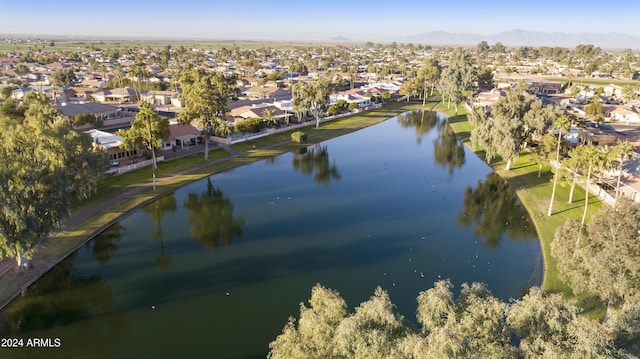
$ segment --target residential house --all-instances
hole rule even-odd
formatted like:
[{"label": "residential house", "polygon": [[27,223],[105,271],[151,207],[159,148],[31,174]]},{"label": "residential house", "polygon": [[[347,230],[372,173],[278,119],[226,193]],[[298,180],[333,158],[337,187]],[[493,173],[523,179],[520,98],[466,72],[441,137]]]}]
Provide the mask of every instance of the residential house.
[{"label": "residential house", "polygon": [[555,82],[531,82],[530,90],[535,94],[560,94],[562,89],[562,84]]},{"label": "residential house", "polygon": [[269,111],[269,110],[273,112],[273,117],[279,120],[286,120],[291,114],[286,112],[275,106],[271,104],[262,104],[258,105],[250,105],[239,107],[235,109],[231,110],[230,114],[233,118],[234,123],[248,118],[259,118],[264,119],[265,115],[265,111]]},{"label": "residential house", "polygon": [[247,89],[243,92],[243,96],[253,99],[270,99],[277,100],[277,98],[284,98],[292,93],[288,90],[287,90],[276,87],[259,86],[255,86]]},{"label": "residential house", "polygon": [[139,154],[134,151],[129,151],[125,150],[121,147],[123,143],[123,139],[116,135],[108,132],[92,129],[84,132],[91,135],[94,144],[101,147],[106,150],[112,165],[113,166],[119,166],[121,162],[133,160]]},{"label": "residential house", "polygon": [[128,87],[123,88],[109,89],[103,89],[100,91],[96,91],[90,95],[95,99],[95,100],[102,103],[109,102],[128,103],[137,101],[138,99],[136,91]]},{"label": "residential house", "polygon": [[[103,120],[103,128],[118,127],[127,127],[135,118],[136,112],[120,108],[112,105],[92,102],[87,102],[85,103],[61,103],[58,108],[65,116],[70,117],[79,114],[84,114],[88,113],[92,114],[98,118]],[[82,129],[88,129],[94,126],[91,124],[87,124],[78,128]]]},{"label": "residential house", "polygon": [[617,121],[624,122],[627,124],[633,123],[636,124],[640,123],[640,117],[637,108],[632,106],[615,106],[615,108],[609,112],[609,116],[612,121]]},{"label": "residential house", "polygon": [[11,92],[11,98],[14,99],[22,99],[28,93],[33,91],[35,90],[31,87],[21,87],[17,89],[16,89]]},{"label": "residential house", "polygon": [[[349,91],[341,92],[334,95],[330,95],[330,103],[333,104],[337,103],[339,100],[343,100],[350,104],[352,103],[356,103],[360,109],[367,107],[371,105],[371,97],[366,97],[352,90]],[[353,90],[358,90],[357,88]]]},{"label": "residential house", "polygon": [[490,112],[491,108],[498,102],[501,97],[506,97],[507,93],[501,89],[491,89],[493,90],[481,92],[477,95],[472,103],[472,107],[477,108],[481,108],[485,110],[485,112]]},{"label": "residential house", "polygon": [[178,92],[172,91],[148,91],[150,92],[141,95],[141,99],[151,103],[154,105],[163,106],[171,106],[176,98],[178,98]]},{"label": "residential house", "polygon": [[171,150],[182,149],[191,146],[195,146],[198,142],[198,138],[201,134],[201,130],[190,124],[180,124],[175,119],[170,121],[170,134],[167,140],[163,144],[162,150]]},{"label": "residential house", "polygon": [[611,84],[604,87],[604,91],[603,94],[608,97],[614,97],[618,99],[622,99],[622,87],[618,85],[612,84]]}]

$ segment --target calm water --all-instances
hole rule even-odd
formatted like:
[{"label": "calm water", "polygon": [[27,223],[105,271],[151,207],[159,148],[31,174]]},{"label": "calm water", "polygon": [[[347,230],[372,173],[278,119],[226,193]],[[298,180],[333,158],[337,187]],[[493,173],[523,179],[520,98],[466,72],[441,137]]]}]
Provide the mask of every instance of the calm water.
[{"label": "calm water", "polygon": [[377,285],[388,291],[399,312],[415,322],[416,296],[440,278],[450,278],[456,286],[464,282],[483,281],[500,298],[519,297],[528,286],[540,284],[542,272],[539,243],[525,212],[504,182],[459,143],[445,122],[439,122],[433,114],[416,112],[399,116],[375,126],[296,152],[209,177],[130,214],[52,270],[0,313],[0,337],[60,338],[61,348],[29,350],[0,348],[0,357],[122,358],[155,357],[265,358],[269,344],[281,331],[290,315],[298,316],[300,302],[308,300],[312,286],[319,283],[339,291],[352,308],[372,295]]}]

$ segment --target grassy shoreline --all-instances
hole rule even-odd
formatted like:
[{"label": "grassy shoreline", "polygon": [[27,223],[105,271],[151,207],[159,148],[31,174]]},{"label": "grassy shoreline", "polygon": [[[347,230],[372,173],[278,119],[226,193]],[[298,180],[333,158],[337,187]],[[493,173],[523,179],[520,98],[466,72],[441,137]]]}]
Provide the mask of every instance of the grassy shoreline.
[{"label": "grassy shoreline", "polygon": [[[514,162],[510,171],[504,170],[506,162],[499,159],[494,160],[489,164],[492,169],[509,183],[528,212],[535,227],[540,241],[544,262],[544,272],[542,289],[547,292],[563,293],[569,297],[574,296],[568,286],[560,280],[557,265],[557,260],[551,255],[551,243],[554,238],[556,229],[563,225],[569,218],[580,219],[584,209],[585,190],[578,185],[575,190],[573,203],[568,203],[570,185],[559,180],[557,187],[552,216],[546,216],[553,186],[553,174],[549,165],[544,165],[540,177],[538,177],[538,164],[527,152],[522,152],[518,160]],[[473,126],[467,120],[466,112],[462,107],[458,116],[454,116],[453,110],[440,105],[433,110],[444,112],[449,118],[449,122],[452,129],[463,143],[479,157],[484,160],[484,151],[473,148],[470,137]],[[590,195],[589,200],[587,219],[601,207],[602,203],[597,197]]]},{"label": "grassy shoreline", "polygon": [[308,144],[295,144],[290,141],[290,133],[298,130],[292,130],[230,146],[241,153],[232,156],[221,148],[210,151],[210,161],[204,161],[201,153],[159,164],[157,174],[158,180],[156,192],[151,187],[151,174],[149,169],[141,169],[119,176],[109,177],[100,183],[97,195],[75,204],[71,215],[66,222],[65,229],[54,236],[44,245],[39,248],[30,262],[30,268],[26,270],[11,269],[0,278],[0,310],[52,268],[107,228],[135,209],[163,196],[167,195],[188,184],[209,176],[261,160],[273,157],[316,143],[352,132],[382,122],[407,110],[407,103],[393,103],[381,108],[322,123],[319,129],[308,127],[302,130],[308,134]]},{"label": "grassy shoreline", "polygon": [[[290,142],[290,134],[293,130],[231,146],[241,154],[232,156],[222,149],[210,151],[210,161],[202,160],[202,153],[159,164],[157,192],[150,189],[150,172],[143,169],[120,176],[108,178],[100,184],[98,195],[76,204],[68,223],[73,223],[40,248],[31,262],[32,267],[25,271],[14,269],[0,278],[0,310],[29,286],[52,268],[101,232],[136,208],[175,191],[179,188],[205,177],[264,159],[276,156],[293,150],[352,132],[384,121],[404,111],[435,108],[449,117],[449,124],[460,140],[483,160],[484,153],[473,149],[470,142],[471,125],[468,121],[463,108],[458,116],[454,116],[453,110],[432,101],[423,107],[421,103],[411,102],[394,103],[379,109],[323,123],[319,129],[309,127],[303,130],[309,135],[309,143],[301,145]],[[489,164],[499,175],[508,181],[529,213],[538,234],[544,259],[544,276],[542,287],[544,291],[571,294],[569,288],[559,280],[555,257],[551,256],[550,245],[556,229],[569,218],[581,218],[584,202],[584,190],[576,187],[574,204],[567,204],[569,186],[558,186],[553,216],[547,218],[546,211],[549,204],[552,174],[549,166],[544,167],[541,178],[537,177],[538,165],[526,153],[515,162],[511,171],[504,171],[504,162],[496,160]],[[594,197],[590,197],[589,216],[602,206],[600,201]],[[83,213],[92,210],[96,212],[81,219]]]}]

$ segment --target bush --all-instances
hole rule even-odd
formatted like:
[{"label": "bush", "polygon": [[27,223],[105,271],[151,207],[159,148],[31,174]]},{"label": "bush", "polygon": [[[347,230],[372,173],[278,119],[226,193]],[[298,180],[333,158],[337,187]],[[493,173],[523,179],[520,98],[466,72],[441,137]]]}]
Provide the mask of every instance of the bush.
[{"label": "bush", "polygon": [[307,134],[304,133],[300,131],[296,131],[291,134],[291,138],[292,142],[297,143],[306,143],[307,141]]},{"label": "bush", "polygon": [[249,118],[235,124],[235,128],[236,132],[253,133],[258,132],[265,128],[265,124],[261,119],[257,118]]}]

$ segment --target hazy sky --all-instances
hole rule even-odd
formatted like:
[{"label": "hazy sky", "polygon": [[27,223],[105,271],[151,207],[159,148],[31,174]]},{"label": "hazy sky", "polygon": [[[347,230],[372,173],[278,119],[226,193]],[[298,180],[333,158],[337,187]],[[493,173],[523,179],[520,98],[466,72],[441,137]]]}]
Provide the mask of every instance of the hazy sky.
[{"label": "hazy sky", "polygon": [[361,41],[402,41],[402,37],[433,31],[462,32],[489,34],[516,29],[551,32],[582,32],[605,33],[613,32],[640,35],[640,0],[610,1],[574,0],[501,1],[489,0],[481,1],[383,0],[329,0],[309,2],[304,0],[243,0],[239,1],[199,0],[118,0],[96,1],[0,0],[0,34],[102,35],[109,36],[195,37],[217,39],[324,40],[339,36]]}]

